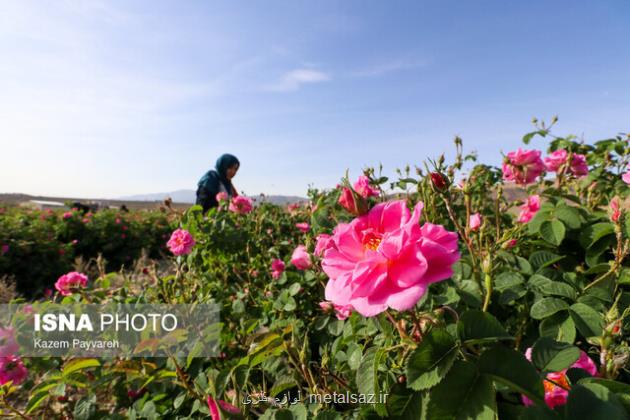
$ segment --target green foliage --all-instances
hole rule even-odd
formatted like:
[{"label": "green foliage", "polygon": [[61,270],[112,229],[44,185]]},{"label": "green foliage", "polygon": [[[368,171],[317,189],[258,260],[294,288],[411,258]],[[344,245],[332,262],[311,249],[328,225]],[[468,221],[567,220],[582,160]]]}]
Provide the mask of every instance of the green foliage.
[{"label": "green foliage", "polygon": [[[42,358],[25,360],[30,377],[20,388],[0,386],[0,402],[14,398],[27,415],[84,418],[208,418],[207,397],[236,406],[238,415],[222,410],[222,418],[307,419],[522,419],[627,418],[630,411],[629,337],[630,329],[630,267],[628,260],[630,224],[624,210],[617,221],[610,219],[610,200],[628,197],[628,187],[619,177],[630,159],[630,146],[620,137],[590,144],[551,134],[550,127],[538,125],[523,141],[586,155],[591,172],[581,179],[562,172],[526,187],[503,184],[500,169],[478,163],[467,172],[461,187],[455,185],[464,161],[475,162],[474,155],[463,155],[460,140],[455,164],[447,166],[443,156],[421,168],[400,170],[398,179],[389,179],[369,167],[364,172],[382,192],[364,201],[371,206],[394,199],[406,199],[410,207],[423,201],[423,220],[456,232],[461,256],[448,280],[428,283],[421,299],[408,311],[389,310],[372,317],[321,309],[328,277],[322,269],[322,256],[313,255],[318,234],[332,234],[335,227],[356,217],[339,205],[340,189],[309,192],[310,202],[289,209],[261,202],[250,214],[237,214],[222,206],[205,214],[195,205],[182,215],[97,213],[86,223],[76,214],[68,218],[10,208],[0,216],[0,245],[8,242],[10,252],[0,255],[0,272],[13,275],[29,289],[52,286],[58,275],[68,271],[75,256],[91,259],[101,253],[110,261],[109,271],[129,266],[144,247],[163,268],[152,277],[125,270],[119,275],[99,273],[83,293],[64,298],[68,301],[169,303],[188,304],[214,301],[221,305],[220,357],[115,360]],[[190,254],[174,258],[162,248],[175,226],[188,230],[197,242]],[[517,216],[526,197],[538,194],[543,205],[528,223],[519,222]],[[551,410],[545,403],[545,387],[562,386],[569,400]],[[295,246],[304,245],[311,254],[312,267],[300,271],[290,261]],[[583,351],[597,365],[598,378],[574,366]],[[329,395],[374,397],[376,402],[353,400],[327,402],[313,397]],[[287,267],[281,275],[271,276],[271,261],[280,258]],[[468,216],[478,212],[484,221],[478,230],[469,229]],[[430,173],[441,174],[445,185],[434,185]],[[308,221],[311,229],[305,234],[294,225]],[[244,404],[245,397],[259,396],[256,403]],[[390,278],[384,287],[401,287]],[[523,395],[534,405],[525,407]],[[560,375],[551,383],[548,374]],[[531,347],[531,361],[524,356]],[[121,225],[128,226],[122,239]]]}]

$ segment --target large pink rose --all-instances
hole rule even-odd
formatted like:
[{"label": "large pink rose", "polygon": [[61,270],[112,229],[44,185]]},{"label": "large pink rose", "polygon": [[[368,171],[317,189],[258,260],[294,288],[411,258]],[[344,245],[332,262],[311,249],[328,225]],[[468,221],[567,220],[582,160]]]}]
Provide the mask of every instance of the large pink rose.
[{"label": "large pink rose", "polygon": [[420,228],[419,221],[423,203],[418,203],[411,215],[404,200],[379,203],[365,215],[356,218],[348,224],[339,224],[335,229],[331,244],[324,254],[322,268],[329,278],[325,291],[326,299],[340,306],[350,305],[363,316],[374,316],[390,307],[402,311],[412,308],[424,294],[431,283],[449,278],[452,274],[452,266],[460,257],[457,242],[457,234],[446,230],[442,226],[426,223]]},{"label": "large pink rose", "polygon": [[364,198],[367,198],[371,196],[379,196],[379,190],[375,188],[370,185],[370,181],[368,177],[362,174],[354,184],[353,187],[356,192]]},{"label": "large pink rose", "polygon": [[195,245],[195,241],[190,233],[186,230],[177,228],[172,234],[167,244],[172,253],[177,256],[189,254],[192,250],[193,246]]},{"label": "large pink rose", "polygon": [[[549,380],[544,380],[543,384],[545,392],[544,396],[545,402],[552,409],[556,406],[565,404],[568,397],[570,385],[566,375],[567,369],[557,372],[552,372],[546,375]],[[580,356],[578,360],[570,366],[576,368],[583,369],[592,376],[597,376],[597,368],[594,363],[585,352],[580,350]],[[523,395],[522,400],[525,405],[532,405],[533,403],[530,399]],[[527,359],[531,361],[532,348],[528,348],[525,353]],[[555,385],[554,383],[562,385],[563,387]]]},{"label": "large pink rose", "polygon": [[0,357],[0,385],[3,385],[10,381],[11,381],[13,385],[17,385],[23,382],[28,375],[28,371],[24,365],[20,357],[12,355],[4,357]]},{"label": "large pink rose", "polygon": [[517,221],[520,223],[525,223],[529,222],[540,209],[540,195],[533,195],[528,197],[526,203],[520,207],[521,211],[518,217]]},{"label": "large pink rose", "polygon": [[541,158],[541,152],[537,150],[523,150],[519,148],[517,151],[509,152],[503,165],[503,179],[506,181],[512,181],[522,185],[535,182],[536,178],[544,172],[545,166]]},{"label": "large pink rose", "polygon": [[304,245],[300,245],[295,248],[291,258],[291,262],[294,266],[300,270],[305,270],[311,267],[311,261],[310,256],[306,250],[306,248]]},{"label": "large pink rose", "polygon": [[61,295],[65,296],[69,296],[73,294],[73,289],[83,288],[87,287],[88,279],[87,275],[77,272],[70,272],[59,277],[59,278],[55,284],[55,288],[59,291]]},{"label": "large pink rose", "polygon": [[245,214],[250,213],[253,209],[253,202],[250,198],[243,196],[234,197],[230,203],[229,208],[230,211],[241,214]]},{"label": "large pink rose", "polygon": [[626,169],[626,172],[622,175],[622,179],[626,184],[630,184],[630,165],[629,163]]},{"label": "large pink rose", "polygon": [[[568,156],[568,152],[563,149],[558,149],[550,154],[544,161],[547,171],[558,172],[562,166],[567,162]],[[585,156],[581,154],[572,154],[571,164],[567,170],[567,172],[578,177],[584,176],[588,174],[588,167]]]}]

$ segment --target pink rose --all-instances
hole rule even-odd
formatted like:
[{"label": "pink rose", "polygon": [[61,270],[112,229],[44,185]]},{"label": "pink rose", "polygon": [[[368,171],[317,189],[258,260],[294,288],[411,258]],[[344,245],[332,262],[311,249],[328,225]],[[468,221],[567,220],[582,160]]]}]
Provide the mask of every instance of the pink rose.
[{"label": "pink rose", "polygon": [[331,242],[331,236],[327,234],[319,234],[316,239],[317,240],[316,245],[314,250],[314,254],[319,257],[321,257],[326,249],[330,246]]},{"label": "pink rose", "polygon": [[285,269],[285,263],[280,259],[273,259],[271,263],[272,277],[273,279],[277,279],[281,276]]},{"label": "pink rose", "polygon": [[550,154],[549,156],[544,159],[545,166],[548,171],[557,172],[564,163],[566,162],[568,154],[566,150],[562,149],[558,149]]},{"label": "pink rose", "polygon": [[364,198],[367,198],[373,196],[379,196],[379,190],[371,186],[370,185],[370,181],[368,177],[362,174],[354,184],[353,187],[356,192]]},{"label": "pink rose", "polygon": [[0,249],[0,253],[3,255],[9,252],[10,246],[4,243]]},{"label": "pink rose", "polygon": [[478,213],[473,213],[469,218],[469,226],[472,231],[476,231],[480,228],[481,224],[481,215]]},{"label": "pink rose", "polygon": [[[546,377],[551,381],[543,380],[543,384],[545,392],[544,397],[546,403],[551,410],[556,406],[563,405],[566,403],[569,392],[565,388],[569,389],[570,385],[566,375],[567,368],[559,372],[548,373]],[[573,368],[578,368],[584,370],[592,376],[597,376],[597,369],[594,363],[585,352],[580,350],[580,356],[578,360],[570,366]],[[522,398],[523,403],[528,406],[534,404],[530,399],[523,395]],[[527,359],[531,361],[532,348],[528,348],[525,354]],[[553,383],[561,384],[563,387],[558,386]]]},{"label": "pink rose", "polygon": [[307,223],[305,222],[301,222],[303,223],[296,223],[295,225],[298,229],[304,233],[308,232],[310,229],[310,225]]},{"label": "pink rose", "polygon": [[230,211],[241,214],[245,214],[250,213],[253,209],[253,202],[250,198],[243,196],[234,197],[230,203],[229,208]]},{"label": "pink rose", "polygon": [[342,320],[344,320],[348,318],[351,314],[353,309],[351,305],[340,305],[334,304],[334,308],[337,319]]},{"label": "pink rose", "polygon": [[338,305],[350,305],[363,316],[373,316],[384,311],[389,307],[402,311],[412,308],[424,294],[431,283],[449,278],[453,274],[452,266],[460,257],[457,242],[457,234],[446,230],[442,226],[426,223],[420,228],[419,221],[423,203],[418,203],[411,215],[404,200],[379,203],[365,215],[355,218],[352,222],[339,224],[335,229],[332,239],[332,244],[324,253],[322,268],[329,278],[325,291],[326,299]]},{"label": "pink rose", "polygon": [[68,212],[64,212],[62,218],[65,220],[71,218],[72,218],[73,214],[71,211],[66,211]]},{"label": "pink rose", "polygon": [[70,272],[59,277],[59,278],[55,284],[55,288],[59,291],[62,296],[68,296],[72,295],[74,289],[82,288],[86,288],[88,281],[88,277],[84,274],[77,272]]},{"label": "pink rose", "polygon": [[178,228],[172,234],[170,238],[167,243],[167,246],[172,253],[177,256],[189,254],[192,250],[193,246],[195,245],[195,241],[190,233],[186,230]]},{"label": "pink rose", "polygon": [[622,179],[626,184],[630,184],[630,165],[629,163],[626,169],[626,172],[622,175]]},{"label": "pink rose", "polygon": [[215,198],[218,203],[228,201],[228,193],[223,191],[216,194]]},{"label": "pink rose", "polygon": [[528,197],[526,203],[520,207],[521,211],[518,217],[517,222],[522,223],[528,223],[540,209],[540,199],[539,195],[533,195]]},{"label": "pink rose", "polygon": [[0,327],[0,357],[6,357],[16,353],[20,349],[15,339],[14,333],[14,329],[10,327],[4,328]]},{"label": "pink rose", "polygon": [[300,245],[295,248],[293,254],[292,252],[291,262],[297,269],[301,270],[305,270],[311,267],[311,263],[310,256],[306,250],[306,248],[304,245]]},{"label": "pink rose", "polygon": [[24,365],[20,357],[12,355],[10,356],[0,357],[0,385],[3,385],[11,381],[13,385],[17,385],[23,382],[26,378],[28,374],[28,371]]},{"label": "pink rose", "polygon": [[[558,172],[563,165],[567,162],[568,156],[568,152],[563,149],[558,149],[543,160],[548,171]],[[588,167],[585,156],[581,154],[573,154],[571,164],[567,171],[569,173],[579,177],[584,176],[588,174]]]},{"label": "pink rose", "polygon": [[541,152],[537,150],[523,150],[519,148],[517,151],[509,152],[503,165],[503,179],[506,181],[512,181],[523,185],[531,183],[535,181],[537,177],[541,175],[544,171],[545,167],[541,157]]},{"label": "pink rose", "polygon": [[579,154],[573,154],[572,161],[570,168],[572,174],[577,177],[580,177],[588,175],[588,166],[585,155]]}]

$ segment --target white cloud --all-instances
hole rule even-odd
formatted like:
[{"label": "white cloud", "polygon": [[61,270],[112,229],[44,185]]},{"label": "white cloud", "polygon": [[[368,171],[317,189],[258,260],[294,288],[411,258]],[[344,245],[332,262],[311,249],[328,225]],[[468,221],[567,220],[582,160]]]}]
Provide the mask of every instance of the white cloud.
[{"label": "white cloud", "polygon": [[284,74],[280,81],[275,84],[271,85],[265,87],[265,90],[280,92],[294,91],[299,89],[302,85],[307,84],[319,83],[328,81],[332,78],[327,74],[323,72],[306,68],[296,69]]},{"label": "white cloud", "polygon": [[394,72],[401,71],[410,70],[425,67],[429,65],[431,61],[424,59],[396,59],[367,67],[353,72],[350,75],[357,77],[375,77]]}]

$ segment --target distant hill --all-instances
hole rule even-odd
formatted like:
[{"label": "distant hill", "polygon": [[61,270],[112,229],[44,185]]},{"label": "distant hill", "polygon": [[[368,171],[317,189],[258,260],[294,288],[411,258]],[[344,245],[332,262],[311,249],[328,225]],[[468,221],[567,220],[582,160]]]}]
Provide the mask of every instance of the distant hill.
[{"label": "distant hill", "polygon": [[[143,194],[120,197],[119,200],[128,201],[142,201],[146,202],[161,201],[168,197],[170,197],[174,202],[181,203],[194,203],[196,199],[196,191],[183,189],[170,192]],[[306,198],[295,196],[273,195],[265,196],[261,200],[261,196],[249,196],[252,198],[256,199],[257,202],[264,201],[279,205],[297,202],[307,201]]]}]

